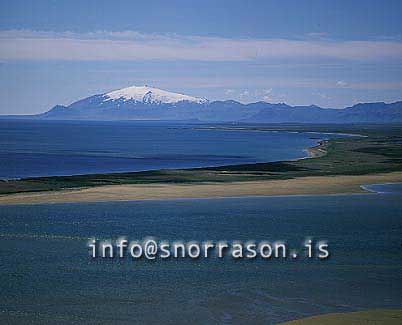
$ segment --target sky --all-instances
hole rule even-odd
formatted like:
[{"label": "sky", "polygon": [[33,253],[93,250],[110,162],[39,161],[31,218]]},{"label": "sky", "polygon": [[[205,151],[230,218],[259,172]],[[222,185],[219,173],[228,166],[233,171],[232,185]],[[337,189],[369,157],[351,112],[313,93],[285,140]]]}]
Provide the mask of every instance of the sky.
[{"label": "sky", "polygon": [[66,105],[85,97],[133,85],[146,85],[214,100],[234,99],[245,103],[263,100],[272,103],[284,102],[291,105],[316,105],[332,108],[342,108],[361,102],[394,102],[402,99],[402,1],[344,0],[236,1],[225,1],[141,1],[63,0],[8,1],[0,0],[0,114],[31,114],[43,112],[58,104]]}]

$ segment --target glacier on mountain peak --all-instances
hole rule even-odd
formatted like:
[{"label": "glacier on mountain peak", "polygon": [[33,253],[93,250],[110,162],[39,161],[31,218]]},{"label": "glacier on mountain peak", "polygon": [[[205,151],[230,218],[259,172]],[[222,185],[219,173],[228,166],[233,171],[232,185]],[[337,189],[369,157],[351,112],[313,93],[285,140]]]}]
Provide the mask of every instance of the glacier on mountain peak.
[{"label": "glacier on mountain peak", "polygon": [[151,87],[144,85],[146,86],[132,86],[107,93],[103,95],[105,101],[111,101],[120,100],[127,101],[132,100],[138,102],[150,104],[166,104],[164,103],[172,104],[184,101],[196,103],[200,104],[208,102],[208,100],[201,98],[194,97],[178,93],[170,92],[156,88]]}]

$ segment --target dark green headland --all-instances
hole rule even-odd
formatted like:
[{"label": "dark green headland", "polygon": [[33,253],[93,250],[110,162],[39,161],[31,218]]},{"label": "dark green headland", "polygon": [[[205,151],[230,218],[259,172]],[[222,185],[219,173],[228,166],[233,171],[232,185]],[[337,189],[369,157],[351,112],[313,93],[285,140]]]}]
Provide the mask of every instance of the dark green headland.
[{"label": "dark green headland", "polygon": [[[230,126],[224,125],[205,128],[236,129],[240,132],[249,130],[270,131],[276,130],[297,132],[339,133],[357,134],[362,136],[334,138],[324,141],[320,145],[309,150],[314,159],[301,159],[293,161],[287,161],[205,168],[120,173],[29,178],[9,181],[0,181],[0,194],[8,194],[22,192],[30,192],[82,188],[107,185],[166,183],[189,183],[242,181],[286,179],[309,176],[342,175],[363,175],[398,171],[402,171],[402,125],[292,125]],[[314,139],[314,133],[310,135]]]}]

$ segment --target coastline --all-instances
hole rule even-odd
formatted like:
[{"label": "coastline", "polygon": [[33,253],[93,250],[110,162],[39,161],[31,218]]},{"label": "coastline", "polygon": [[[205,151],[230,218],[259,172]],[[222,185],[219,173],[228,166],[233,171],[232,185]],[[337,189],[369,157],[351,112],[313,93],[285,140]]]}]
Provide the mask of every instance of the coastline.
[{"label": "coastline", "polygon": [[306,156],[286,161],[216,167],[138,172],[44,177],[23,179],[15,181],[2,181],[0,189],[0,204],[35,204],[81,202],[97,202],[143,200],[187,199],[208,198],[275,196],[352,194],[360,194],[373,192],[363,187],[366,185],[392,183],[402,183],[402,167],[399,159],[401,147],[394,141],[400,130],[390,132],[378,129],[375,134],[369,137],[361,136],[357,138],[318,139],[314,146],[304,149]]},{"label": "coastline", "polygon": [[303,133],[331,135],[349,136],[354,137],[367,137],[367,135],[356,133],[338,132],[316,131],[303,131],[291,130],[288,128],[285,129],[281,128],[275,128],[253,127],[222,127],[220,126],[216,127],[210,126],[212,127],[196,127],[190,128],[196,130],[203,130],[207,131],[211,130],[228,131],[242,131],[265,132],[276,132],[299,133]]},{"label": "coastline", "polygon": [[375,309],[369,310],[341,313],[333,313],[314,316],[300,319],[283,323],[280,324],[284,325],[312,325],[327,324],[331,325],[348,324],[401,324],[402,320],[402,310],[398,309],[394,310],[380,309]]},{"label": "coastline", "polygon": [[328,142],[328,140],[319,140],[317,145],[304,149],[304,153],[305,152],[309,155],[306,157],[304,157],[296,159],[295,161],[305,159],[313,158],[317,158],[325,156],[327,153],[326,146]]},{"label": "coastline", "polygon": [[218,198],[231,197],[245,197],[252,196],[256,197],[275,196],[310,195],[353,194],[371,193],[361,187],[362,185],[386,183],[402,183],[402,172],[390,172],[377,174],[363,175],[311,176],[279,180],[244,181],[238,182],[214,183],[213,182],[193,184],[168,184],[164,183],[144,184],[112,185],[108,185],[77,189],[70,189],[54,191],[30,192],[0,195],[0,205],[11,204],[34,204],[86,202],[124,201],[174,199]]}]

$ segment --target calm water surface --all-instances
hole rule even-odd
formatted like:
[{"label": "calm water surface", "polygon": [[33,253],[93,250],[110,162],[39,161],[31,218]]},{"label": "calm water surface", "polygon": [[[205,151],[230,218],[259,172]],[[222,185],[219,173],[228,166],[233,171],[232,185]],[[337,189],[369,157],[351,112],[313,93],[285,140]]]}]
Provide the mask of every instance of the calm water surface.
[{"label": "calm water surface", "polygon": [[[361,310],[371,308],[402,308],[402,250],[401,245],[402,223],[401,187],[382,185],[370,189],[384,194],[337,196],[314,196],[123,202],[11,206],[0,206],[0,323],[48,323],[117,324],[148,323],[243,324],[249,322],[268,324],[323,313]],[[305,156],[303,149],[313,145],[326,135],[277,132],[202,131],[173,125],[132,122],[127,123],[10,121],[0,121],[0,178],[146,170],[164,168],[196,167],[290,159]],[[162,240],[286,240],[289,247],[299,247],[306,237],[328,240],[332,257],[325,261],[297,259],[284,261],[266,260],[243,261],[208,259],[192,260],[134,261],[128,258],[120,260],[91,260],[86,246],[88,237],[115,239],[122,236],[138,240],[150,235]]]},{"label": "calm water surface", "polygon": [[388,184],[379,184],[369,185],[361,186],[365,189],[376,193],[388,194],[386,193],[398,193],[402,194],[402,183],[390,183]]},{"label": "calm water surface", "polygon": [[[246,322],[273,323],[321,313],[352,311],[371,308],[402,308],[402,250],[401,246],[402,218],[401,193],[339,196],[316,196],[188,200],[39,205],[27,206],[3,206],[0,210],[0,267],[1,309],[0,320],[15,323],[33,320],[39,323],[141,323],[151,323],[242,324]],[[328,260],[247,261],[219,260],[166,260],[157,262],[124,260],[90,260],[85,239],[92,236],[114,239],[123,235],[136,240],[150,235],[167,240],[212,240],[285,239],[290,246],[299,247],[306,237],[328,240],[331,256]]]},{"label": "calm water surface", "polygon": [[215,166],[285,160],[298,158],[306,156],[304,149],[315,145],[319,139],[326,138],[328,135],[305,133],[211,130],[198,130],[173,124],[142,122],[108,122],[18,121],[0,120],[0,179],[10,179],[27,177],[61,175],[119,172]]}]

